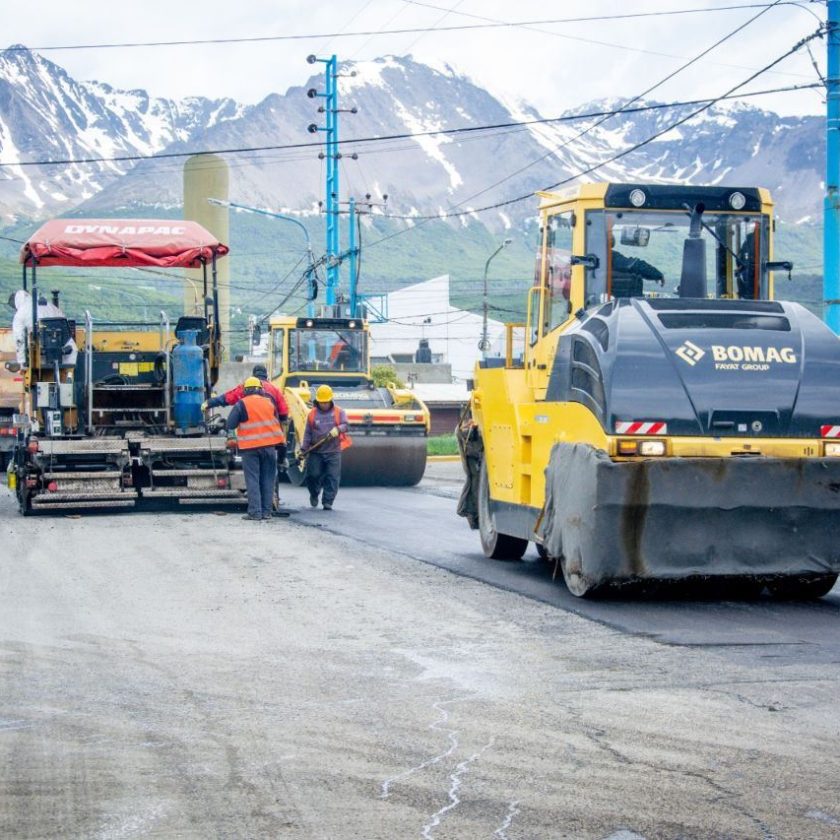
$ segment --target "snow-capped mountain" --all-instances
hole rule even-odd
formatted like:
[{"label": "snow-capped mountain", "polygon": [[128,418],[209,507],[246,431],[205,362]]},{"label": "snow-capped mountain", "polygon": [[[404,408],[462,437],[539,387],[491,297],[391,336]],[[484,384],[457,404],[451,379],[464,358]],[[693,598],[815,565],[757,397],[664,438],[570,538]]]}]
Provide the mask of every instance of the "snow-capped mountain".
[{"label": "snow-capped mountain", "polygon": [[134,165],[125,161],[51,166],[19,166],[24,161],[112,157],[159,152],[177,141],[186,141],[222,121],[240,117],[247,110],[230,99],[211,100],[199,97],[176,101],[150,98],[144,90],[121,91],[99,82],[77,82],[59,66],[17,44],[0,53],[0,160],[5,164],[0,170],[0,213],[7,220],[15,216],[38,217],[66,211],[102,191],[125,175]]},{"label": "snow-capped mountain", "polygon": [[[454,135],[422,134],[439,130],[541,119],[534,107],[493,95],[447,66],[433,67],[405,58],[390,57],[342,66],[340,84],[343,108],[357,107],[359,113],[342,115],[342,140],[412,134],[413,138],[343,144],[341,166],[342,194],[389,196],[387,213],[409,215],[445,214],[495,203],[559,182],[597,166],[642,140],[664,131],[677,119],[693,110],[664,109],[622,114],[595,126],[599,119],[580,116],[621,107],[617,101],[589,103],[568,114],[574,121],[548,122]],[[252,106],[201,98],[179,101],[152,99],[143,91],[117,91],[102,83],[73,81],[61,67],[17,46],[0,54],[0,161],[17,163],[29,160],[112,157],[127,154],[278,146],[315,142],[323,136],[306,133],[307,124],[320,121],[317,107],[323,100],[306,97],[308,87],[322,88],[319,76]],[[588,180],[678,181],[768,186],[775,195],[780,216],[790,222],[819,217],[823,162],[822,119],[813,116],[784,118],[744,103],[727,102],[712,108],[643,147],[585,175]],[[143,206],[181,206],[182,159],[162,160],[27,167],[12,165],[0,168],[0,213],[5,217],[41,217],[78,208],[91,213]],[[322,193],[324,163],[315,147],[226,154],[231,167],[231,199],[243,203],[314,212]],[[514,225],[534,214],[535,201],[528,200],[480,216],[491,227]]]}]

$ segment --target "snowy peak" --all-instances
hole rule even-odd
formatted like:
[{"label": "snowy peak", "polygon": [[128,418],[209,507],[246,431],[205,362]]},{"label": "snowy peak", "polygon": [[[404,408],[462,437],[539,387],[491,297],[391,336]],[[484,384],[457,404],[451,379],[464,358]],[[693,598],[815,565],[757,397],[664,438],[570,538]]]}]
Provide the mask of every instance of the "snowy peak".
[{"label": "snowy peak", "polygon": [[116,161],[66,166],[20,166],[24,161],[114,157],[153,154],[178,141],[187,142],[197,131],[227,119],[237,119],[246,109],[229,99],[213,100],[197,97],[178,102],[153,98],[144,90],[121,91],[101,82],[77,82],[63,68],[18,44],[0,52],[0,161],[6,164],[0,172],[0,210],[7,220],[20,215],[63,210],[95,195],[131,168]]},{"label": "snowy peak", "polygon": [[[782,220],[818,217],[823,164],[822,119],[815,117],[781,117],[745,102],[727,101],[699,112],[700,106],[660,107],[653,101],[610,99],[584,103],[549,122],[526,100],[494,95],[448,64],[433,66],[391,54],[371,61],[340,63],[340,107],[358,112],[341,114],[341,194],[389,194],[389,213],[408,216],[434,215],[446,218],[575,179],[594,180],[752,184],[771,188]],[[181,166],[153,161],[101,161],[89,164],[21,166],[26,161],[121,157],[171,151],[268,147],[266,153],[232,156],[232,198],[244,203],[303,210],[317,206],[323,181],[323,159],[305,127],[324,118],[317,110],[324,100],[305,95],[310,86],[323,91],[323,75],[248,107],[231,100],[192,97],[177,101],[150,97],[146,90],[119,90],[102,81],[76,82],[59,66],[17,44],[0,53],[0,162],[0,216],[40,217],[83,207],[86,212],[128,210],[134,206],[181,206]],[[494,227],[505,228],[534,216],[534,202],[525,201],[475,217]],[[444,134],[440,131],[519,122],[523,124],[473,132]],[[354,144],[352,140],[397,135],[395,139]]]}]

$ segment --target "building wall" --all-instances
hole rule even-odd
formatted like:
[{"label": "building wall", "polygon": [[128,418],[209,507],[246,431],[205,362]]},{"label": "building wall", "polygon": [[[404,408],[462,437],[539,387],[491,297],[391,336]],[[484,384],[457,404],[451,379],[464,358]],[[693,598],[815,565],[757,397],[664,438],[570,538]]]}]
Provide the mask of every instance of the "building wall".
[{"label": "building wall", "polygon": [[215,393],[220,394],[225,392],[244,382],[245,378],[250,377],[254,362],[223,362],[220,367],[219,376],[219,380],[213,389]]},{"label": "building wall", "polygon": [[433,436],[453,434],[458,424],[462,407],[449,405],[428,405],[431,417],[431,427],[430,434]]},{"label": "building wall", "polygon": [[[445,275],[425,282],[406,287],[388,295],[388,323],[371,325],[372,354],[378,356],[400,353],[410,353],[412,358],[421,338],[427,338],[433,355],[440,354],[451,365],[453,377],[462,381],[472,375],[474,364],[482,356],[477,344],[482,336],[483,321],[479,315],[453,307],[450,303],[450,289],[449,276]],[[504,324],[491,318],[488,322],[488,335],[493,355],[497,355],[504,341]]]},{"label": "building wall", "polygon": [[412,381],[416,383],[452,383],[452,369],[450,363],[443,364],[397,363],[395,367],[397,375],[404,382]]}]

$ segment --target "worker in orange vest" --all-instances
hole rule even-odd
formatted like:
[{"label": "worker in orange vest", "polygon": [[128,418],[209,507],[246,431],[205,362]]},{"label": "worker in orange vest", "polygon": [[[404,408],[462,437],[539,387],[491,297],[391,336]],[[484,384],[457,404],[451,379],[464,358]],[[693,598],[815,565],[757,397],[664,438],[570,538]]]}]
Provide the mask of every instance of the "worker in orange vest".
[{"label": "worker in orange vest", "polygon": [[351,445],[346,413],[334,403],[332,390],[330,386],[323,384],[318,387],[315,396],[315,403],[308,416],[302,446],[303,451],[307,452],[306,481],[310,496],[310,504],[313,508],[318,506],[320,494],[324,510],[331,511],[340,484],[341,464],[341,452]]},{"label": "worker in orange vest", "polygon": [[271,520],[273,499],[277,471],[277,446],[285,445],[285,437],[279,417],[276,403],[264,394],[260,380],[253,376],[244,381],[244,396],[232,409],[227,420],[227,429],[229,433],[236,431],[237,445],[241,456],[247,491],[248,513],[242,518],[250,520]]}]

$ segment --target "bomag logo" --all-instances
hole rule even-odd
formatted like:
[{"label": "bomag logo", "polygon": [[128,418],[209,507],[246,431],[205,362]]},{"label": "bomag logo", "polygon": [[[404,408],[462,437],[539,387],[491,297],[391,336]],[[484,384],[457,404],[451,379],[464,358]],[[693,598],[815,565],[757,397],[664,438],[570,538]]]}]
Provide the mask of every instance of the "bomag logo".
[{"label": "bomag logo", "polygon": [[711,350],[716,370],[767,371],[772,365],[781,364],[797,364],[797,355],[792,347],[772,347],[724,345],[712,345]]},{"label": "bomag logo", "polygon": [[705,351],[691,341],[685,341],[674,353],[691,366],[696,365],[698,361],[706,355]]},{"label": "bomag logo", "polygon": [[[796,364],[798,360],[795,351],[792,347],[772,347],[729,345],[711,345],[710,349],[715,370],[768,371],[773,364]],[[702,348],[690,341],[686,341],[674,351],[682,360],[693,367],[707,354]]]}]

